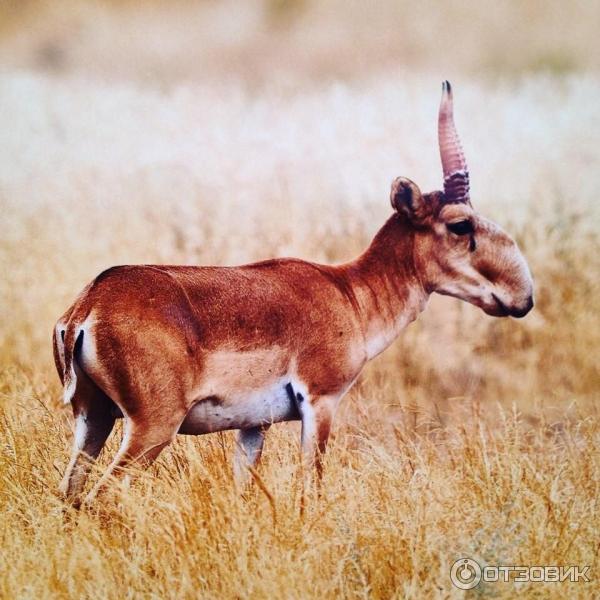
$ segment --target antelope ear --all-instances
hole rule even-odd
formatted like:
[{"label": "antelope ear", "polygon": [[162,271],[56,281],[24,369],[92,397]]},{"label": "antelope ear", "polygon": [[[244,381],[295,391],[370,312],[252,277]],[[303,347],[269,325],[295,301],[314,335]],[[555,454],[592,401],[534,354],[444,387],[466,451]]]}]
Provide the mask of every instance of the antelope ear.
[{"label": "antelope ear", "polygon": [[414,182],[407,178],[398,177],[392,182],[390,198],[392,207],[398,212],[406,215],[413,223],[423,223],[430,213],[429,206],[419,188]]}]

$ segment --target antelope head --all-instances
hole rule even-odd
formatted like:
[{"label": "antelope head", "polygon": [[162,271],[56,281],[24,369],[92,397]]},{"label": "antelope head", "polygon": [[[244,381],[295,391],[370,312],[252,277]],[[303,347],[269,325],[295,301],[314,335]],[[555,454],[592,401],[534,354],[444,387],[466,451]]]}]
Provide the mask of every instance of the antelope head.
[{"label": "antelope head", "polygon": [[392,206],[408,221],[414,237],[414,257],[416,269],[427,292],[434,292],[459,298],[479,307],[491,316],[511,316],[519,318],[525,316],[533,306],[533,283],[527,264],[516,243],[501,227],[476,212],[471,203],[469,191],[469,172],[454,123],[451,84],[444,82],[438,121],[438,139],[444,179],[444,190],[423,194],[415,183],[405,178],[398,178],[392,183],[391,198]]}]

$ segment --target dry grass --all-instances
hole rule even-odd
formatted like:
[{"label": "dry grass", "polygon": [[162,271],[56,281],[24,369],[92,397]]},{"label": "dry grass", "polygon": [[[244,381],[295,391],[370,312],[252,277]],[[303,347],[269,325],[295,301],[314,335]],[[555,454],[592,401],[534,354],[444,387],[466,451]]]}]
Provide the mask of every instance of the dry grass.
[{"label": "dry grass", "polygon": [[[72,513],[48,492],[58,479],[53,463],[63,462],[67,419],[32,400],[47,397],[48,391],[26,382],[18,397],[30,402],[6,411],[3,434],[8,436],[2,462],[3,557],[2,594],[6,597],[125,597],[181,598],[190,597],[432,597],[461,596],[448,582],[449,567],[455,559],[467,555],[490,564],[596,564],[598,518],[596,508],[598,492],[597,419],[589,417],[557,429],[548,425],[526,433],[517,414],[505,410],[491,427],[469,403],[457,402],[453,412],[463,420],[460,426],[435,427],[428,436],[417,435],[397,418],[391,426],[389,408],[373,407],[374,418],[360,417],[357,424],[340,427],[328,457],[323,497],[299,517],[299,488],[296,467],[297,443],[288,430],[274,430],[260,476],[273,502],[257,487],[243,500],[233,488],[225,456],[233,451],[231,435],[180,440],[133,489],[124,493],[120,504],[106,504],[96,513]],[[520,585],[519,591],[539,596],[591,597],[593,583]],[[490,584],[479,591],[501,597],[514,597],[515,584]],[[355,409],[362,396],[356,394],[351,403]]]},{"label": "dry grass", "polygon": [[[28,62],[28,49],[46,38],[32,27],[7,35],[24,16],[13,6],[0,50],[5,66],[0,82],[0,199],[2,214],[0,301],[4,317],[0,326],[0,598],[374,597],[462,597],[449,581],[450,564],[466,555],[488,564],[591,565],[592,583],[487,584],[472,595],[588,598],[598,593],[599,462],[600,233],[598,208],[600,124],[592,99],[600,95],[592,57],[578,53],[590,20],[580,18],[579,38],[564,36],[570,50],[548,41],[543,51],[574,68],[527,68],[543,39],[552,40],[556,4],[531,31],[532,45],[515,44],[484,84],[475,74],[488,65],[494,38],[479,33],[483,57],[477,64],[451,50],[461,67],[456,86],[457,120],[471,166],[474,204],[514,233],[530,262],[536,282],[536,309],[523,321],[491,319],[472,307],[438,296],[396,344],[370,366],[343,404],[326,464],[323,496],[299,516],[298,425],[272,428],[257,483],[244,499],[235,491],[230,474],[233,433],[180,439],[116,501],[79,514],[63,506],[55,491],[68,457],[71,423],[51,360],[50,333],[54,321],[88,279],[110,264],[141,262],[234,264],[271,256],[294,255],[327,262],[346,260],[360,251],[389,213],[388,184],[396,174],[408,175],[428,190],[440,185],[434,127],[440,75],[429,75],[434,55],[422,49],[430,29],[413,34],[418,56],[410,70],[388,66],[394,53],[363,30],[356,43],[378,66],[369,74],[346,63],[343,43],[324,66],[318,44],[292,74],[293,86],[282,84],[282,66],[297,56],[303,36],[336,32],[331,19],[312,3],[272,2],[268,14],[282,30],[264,38],[253,30],[225,56],[218,55],[225,25],[217,2],[202,8],[213,12],[212,65],[205,78],[174,73],[168,48],[158,53],[166,62],[132,51],[109,77],[101,48],[107,32],[122,33],[104,16],[92,38],[63,38],[69,61],[58,70]],[[249,85],[235,56],[250,49],[257,72]],[[112,3],[90,3],[102,14],[121,15]],[[156,67],[151,84],[138,82],[146,64]],[[100,462],[104,466],[119,444],[116,432]],[[433,4],[424,3],[423,20],[438,23]],[[359,22],[362,12],[353,9],[339,27]],[[504,21],[508,25],[521,14],[513,7]],[[389,7],[375,18],[389,24]],[[137,3],[127,3],[122,11],[139,11]],[[473,29],[466,43],[477,46]],[[519,3],[535,12],[536,3]]]}]

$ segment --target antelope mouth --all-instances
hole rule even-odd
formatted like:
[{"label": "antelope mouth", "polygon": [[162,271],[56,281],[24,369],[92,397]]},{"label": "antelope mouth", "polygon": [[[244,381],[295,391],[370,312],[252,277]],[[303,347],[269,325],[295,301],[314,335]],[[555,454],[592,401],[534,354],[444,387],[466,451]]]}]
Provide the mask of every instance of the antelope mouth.
[{"label": "antelope mouth", "polygon": [[492,293],[492,296],[496,304],[495,309],[493,312],[494,316],[505,317],[509,316],[511,313],[510,309],[505,305],[495,293]]},{"label": "antelope mouth", "polygon": [[496,303],[493,310],[489,311],[489,314],[500,317],[504,317],[511,316],[515,318],[521,318],[528,314],[533,307],[533,300],[530,295],[526,304],[523,308],[512,308],[503,303],[495,293],[491,293],[495,303]]}]

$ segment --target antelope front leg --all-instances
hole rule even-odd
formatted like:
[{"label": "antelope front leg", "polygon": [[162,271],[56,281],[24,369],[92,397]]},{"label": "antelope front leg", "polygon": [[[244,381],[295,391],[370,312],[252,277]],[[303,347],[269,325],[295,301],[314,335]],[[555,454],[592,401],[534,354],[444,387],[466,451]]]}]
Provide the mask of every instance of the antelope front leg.
[{"label": "antelope front leg", "polygon": [[259,462],[262,452],[266,431],[269,427],[256,427],[254,428],[244,429],[240,430],[237,437],[233,469],[235,482],[242,490],[248,485],[250,478],[249,468],[255,467]]},{"label": "antelope front leg", "polygon": [[337,399],[329,396],[323,396],[312,399],[304,398],[301,394],[297,394],[296,403],[301,416],[302,426],[301,439],[303,470],[303,489],[301,511],[304,506],[304,496],[312,488],[313,476],[315,469],[317,477],[316,481],[319,486],[322,476],[322,462],[330,432]]}]

